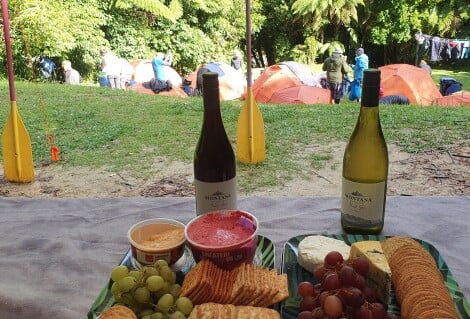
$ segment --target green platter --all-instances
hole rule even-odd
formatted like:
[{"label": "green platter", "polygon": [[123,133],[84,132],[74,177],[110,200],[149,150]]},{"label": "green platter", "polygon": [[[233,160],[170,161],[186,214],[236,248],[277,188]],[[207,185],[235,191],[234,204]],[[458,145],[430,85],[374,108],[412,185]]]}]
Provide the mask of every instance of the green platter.
[{"label": "green platter", "polygon": [[[257,247],[253,263],[271,269],[275,267],[275,248],[273,242],[265,236],[258,235]],[[115,304],[115,300],[111,292],[112,281],[110,278],[105,286],[104,286],[88,312],[85,318],[90,319],[96,319],[105,310]],[[186,245],[185,251],[180,260],[176,262],[173,268],[177,275],[177,282],[181,284],[186,273],[193,267],[195,263],[191,253],[190,248]],[[139,266],[133,260],[130,249],[129,249],[119,264],[121,265],[125,265],[130,269],[135,269]]]},{"label": "green platter", "polygon": [[[286,273],[288,277],[289,293],[289,298],[281,304],[281,319],[296,319],[300,301],[300,297],[297,291],[297,287],[300,282],[307,280],[317,283],[312,274],[299,265],[297,261],[298,250],[298,246],[301,240],[310,235],[300,235],[290,239],[285,243],[282,258],[281,272]],[[459,286],[443,258],[435,247],[427,242],[419,239],[415,239],[431,254],[443,276],[446,285],[454,302],[457,311],[461,319],[470,319],[470,306]],[[324,236],[342,240],[350,246],[353,242],[368,240],[384,240],[387,236],[365,235],[346,235],[342,234],[334,235],[329,234]],[[395,297],[395,294],[392,287],[391,297],[388,312],[393,314],[400,315],[400,309]]]}]

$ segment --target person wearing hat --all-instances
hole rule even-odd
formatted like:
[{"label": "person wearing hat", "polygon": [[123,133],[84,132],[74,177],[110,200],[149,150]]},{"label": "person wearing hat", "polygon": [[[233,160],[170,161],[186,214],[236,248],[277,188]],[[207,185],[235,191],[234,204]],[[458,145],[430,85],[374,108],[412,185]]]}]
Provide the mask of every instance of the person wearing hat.
[{"label": "person wearing hat", "polygon": [[354,79],[351,85],[351,91],[349,96],[349,100],[353,101],[355,100],[359,102],[362,94],[362,83],[364,71],[369,68],[369,61],[368,57],[364,52],[364,48],[358,48],[355,53],[355,63],[356,64],[352,65]]},{"label": "person wearing hat", "polygon": [[323,71],[326,71],[327,89],[331,90],[331,98],[335,104],[339,104],[340,100],[343,95],[343,90],[342,86],[343,80],[347,75],[350,69],[344,58],[342,49],[337,45],[332,53],[324,62],[322,66]]}]

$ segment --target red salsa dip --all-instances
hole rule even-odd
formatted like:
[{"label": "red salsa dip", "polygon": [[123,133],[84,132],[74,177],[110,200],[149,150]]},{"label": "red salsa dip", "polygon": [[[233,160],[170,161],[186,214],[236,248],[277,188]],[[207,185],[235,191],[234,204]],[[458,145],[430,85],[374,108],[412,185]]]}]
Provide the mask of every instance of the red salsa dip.
[{"label": "red salsa dip", "polygon": [[214,247],[229,246],[245,240],[251,236],[256,230],[255,222],[250,217],[250,216],[241,211],[229,211],[221,213],[217,212],[213,213],[208,213],[195,220],[189,226],[187,230],[187,234],[190,239],[196,243],[203,246]]}]

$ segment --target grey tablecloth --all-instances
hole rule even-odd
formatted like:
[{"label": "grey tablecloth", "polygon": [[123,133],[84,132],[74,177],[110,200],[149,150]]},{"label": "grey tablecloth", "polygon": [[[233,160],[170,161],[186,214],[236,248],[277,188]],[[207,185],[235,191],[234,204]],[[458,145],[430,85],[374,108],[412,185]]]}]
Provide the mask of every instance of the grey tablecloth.
[{"label": "grey tablecloth", "polygon": [[[141,220],[154,217],[172,217],[185,223],[195,216],[194,198],[131,198],[99,199],[46,199],[0,198],[0,318],[48,318],[72,319],[83,318],[108,279],[110,271],[121,260],[128,248],[126,233],[131,225]],[[416,237],[427,241],[435,246],[444,258],[468,300],[470,296],[470,197],[389,197],[387,204],[384,235],[403,235]],[[248,197],[240,199],[239,208],[255,213],[261,224],[260,234],[266,236],[274,242],[276,247],[276,267],[280,266],[283,244],[291,237],[302,234],[341,233],[339,204],[339,197]]]}]

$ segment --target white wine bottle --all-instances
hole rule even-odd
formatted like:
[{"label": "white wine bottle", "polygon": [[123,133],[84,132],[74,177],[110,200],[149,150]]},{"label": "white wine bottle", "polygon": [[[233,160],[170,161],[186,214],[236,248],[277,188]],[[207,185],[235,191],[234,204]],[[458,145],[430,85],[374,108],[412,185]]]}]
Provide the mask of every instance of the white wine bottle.
[{"label": "white wine bottle", "polygon": [[378,234],[382,231],[384,223],[388,170],[389,163],[387,146],[383,134],[380,122],[379,109],[380,70],[374,69],[367,69],[364,73],[360,112],[355,128],[344,152],[342,177],[341,212],[341,222],[343,230],[348,233],[363,234]]},{"label": "white wine bottle", "polygon": [[196,214],[199,215],[216,210],[237,209],[236,161],[232,147],[225,130],[220,109],[219,88],[218,73],[207,72],[203,74],[203,94],[204,112],[203,123],[199,139],[195,151],[193,164],[194,168],[194,177],[196,208]]}]

